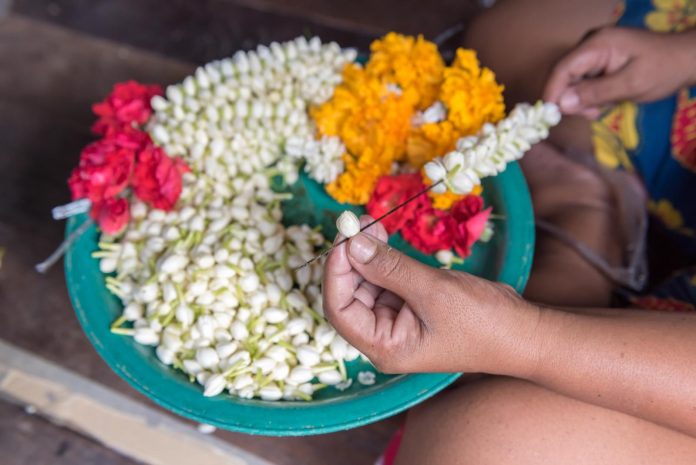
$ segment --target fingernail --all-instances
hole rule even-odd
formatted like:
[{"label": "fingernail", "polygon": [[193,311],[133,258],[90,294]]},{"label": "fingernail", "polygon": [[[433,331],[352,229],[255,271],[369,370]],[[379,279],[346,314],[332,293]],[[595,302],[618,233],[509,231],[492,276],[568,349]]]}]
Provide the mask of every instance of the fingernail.
[{"label": "fingernail", "polygon": [[369,238],[363,233],[361,233],[351,239],[349,247],[349,253],[354,259],[360,263],[367,263],[373,258],[377,251],[377,246],[375,242]]},{"label": "fingernail", "polygon": [[560,99],[560,104],[561,110],[565,112],[569,111],[573,111],[577,109],[580,103],[579,96],[575,91],[571,90],[566,90],[562,95]]}]

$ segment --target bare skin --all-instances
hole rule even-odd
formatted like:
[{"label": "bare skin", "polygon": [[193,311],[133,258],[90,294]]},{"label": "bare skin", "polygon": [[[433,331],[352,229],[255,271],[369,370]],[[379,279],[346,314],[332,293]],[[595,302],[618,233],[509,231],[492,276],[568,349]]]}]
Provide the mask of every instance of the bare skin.
[{"label": "bare skin", "polygon": [[[384,246],[385,231],[377,227],[352,239],[329,255],[325,272],[325,313],[340,333],[386,372],[458,371],[493,374],[452,389],[410,411],[397,464],[640,464],[691,464],[696,454],[696,319],[696,314],[672,315],[631,310],[612,311],[604,308],[612,284],[551,237],[539,236],[534,270],[525,296],[552,305],[539,305],[523,300],[506,287],[463,274],[430,269]],[[576,57],[592,47],[576,46],[589,31],[610,24],[614,3],[601,0],[577,1],[503,0],[473,25],[467,45],[479,50],[484,63],[493,68],[508,88],[507,101],[530,101],[543,96],[557,102],[570,91],[594,97],[566,108],[566,114],[592,116],[597,108],[628,96],[582,90],[587,81],[583,74],[553,67],[572,48]],[[617,236],[610,190],[600,177],[570,160],[590,153],[589,128],[584,118],[566,119],[549,143],[534,148],[523,165],[529,182],[537,215],[558,225],[615,263],[621,244],[607,239]],[[612,70],[592,62],[607,74],[626,70],[626,63],[640,60],[627,45],[622,54],[632,58]],[[636,78],[638,92],[656,88],[652,81],[645,86]],[[653,43],[632,50],[660,49]],[[595,308],[567,309],[577,305]]]},{"label": "bare skin", "polygon": [[[689,463],[696,452],[696,337],[696,314],[663,314],[629,309],[618,311],[601,309],[570,312],[559,308],[535,305],[521,299],[509,287],[461,273],[430,268],[385,245],[386,231],[378,224],[332,251],[325,266],[324,311],[337,330],[352,344],[368,356],[382,372],[393,373],[458,371],[495,374],[499,376],[476,381],[436,398],[410,413],[403,449],[397,463],[555,463],[561,451],[569,459],[561,463],[589,463],[587,454],[573,455],[588,445],[585,440],[595,435],[604,441],[594,457],[603,457],[602,462],[629,463],[636,458],[636,448],[625,448],[626,441],[641,441],[641,446],[651,444],[655,436],[641,438],[656,431],[664,447],[637,449],[647,460],[669,459],[666,463]],[[529,435],[547,439],[547,446],[524,454],[502,454],[507,450],[521,450]],[[482,431],[506,433],[517,441],[500,441],[497,452],[486,447]],[[480,429],[478,441],[471,441],[464,433],[472,423]],[[565,431],[553,426],[566,423]],[[363,216],[363,225],[372,219]],[[477,410],[465,406],[478,404]]]}]

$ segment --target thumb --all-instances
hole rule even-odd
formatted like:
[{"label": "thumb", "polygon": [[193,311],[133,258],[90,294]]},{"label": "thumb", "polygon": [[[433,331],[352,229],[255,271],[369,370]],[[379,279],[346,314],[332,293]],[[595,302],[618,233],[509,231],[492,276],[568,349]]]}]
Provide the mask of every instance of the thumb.
[{"label": "thumb", "polygon": [[581,113],[589,109],[596,108],[631,98],[631,86],[627,85],[628,80],[627,77],[631,72],[631,67],[629,66],[618,72],[600,77],[583,80],[576,84],[566,89],[560,97],[559,104],[562,112],[566,114],[576,114]]},{"label": "thumb", "polygon": [[390,247],[385,243],[368,234],[361,233],[350,239],[348,246],[348,257],[354,269],[366,280],[375,285],[391,291],[406,301],[412,302],[420,297],[426,291],[433,288],[433,284],[438,278],[438,270],[423,264]]}]

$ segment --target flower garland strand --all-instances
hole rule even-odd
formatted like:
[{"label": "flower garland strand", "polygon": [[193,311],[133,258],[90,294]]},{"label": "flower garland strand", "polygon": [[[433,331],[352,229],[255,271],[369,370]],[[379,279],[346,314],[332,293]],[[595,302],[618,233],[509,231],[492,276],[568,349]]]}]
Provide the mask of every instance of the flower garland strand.
[{"label": "flower garland strand", "polygon": [[535,144],[548,137],[549,129],[560,122],[561,115],[557,105],[540,101],[533,105],[523,103],[516,106],[509,116],[496,125],[486,124],[478,135],[461,138],[457,143],[456,149],[444,156],[426,164],[424,168],[427,177],[434,183],[444,180],[445,181],[434,189],[442,193],[448,190],[456,194],[464,194],[469,192],[480,183],[482,177],[493,176],[505,170],[508,163],[518,160]]}]

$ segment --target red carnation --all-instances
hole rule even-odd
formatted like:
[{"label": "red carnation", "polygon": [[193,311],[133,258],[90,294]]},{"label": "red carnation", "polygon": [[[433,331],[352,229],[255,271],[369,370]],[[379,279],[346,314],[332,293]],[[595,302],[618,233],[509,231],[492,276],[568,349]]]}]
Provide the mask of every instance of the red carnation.
[{"label": "red carnation", "polygon": [[108,198],[102,202],[94,204],[90,213],[92,217],[97,223],[102,231],[108,234],[114,235],[122,231],[126,226],[130,217],[129,206],[128,201],[124,198]]},{"label": "red carnation", "polygon": [[[401,204],[425,188],[419,173],[391,176],[384,176],[380,178],[370,199],[366,206],[367,213],[373,217],[378,218],[396,206]],[[418,210],[427,207],[429,201],[425,195],[420,197],[401,208],[381,221],[390,235],[402,229],[405,224],[416,216]]]},{"label": "red carnation", "polygon": [[473,195],[469,195],[464,198],[453,205],[450,211],[454,226],[454,248],[458,255],[465,258],[471,254],[471,248],[484,231],[486,223],[490,215],[492,208],[483,209],[483,199],[479,196]]},{"label": "red carnation", "polygon": [[134,126],[141,126],[145,124],[152,113],[150,102],[151,98],[156,95],[162,95],[162,88],[158,85],[148,85],[140,84],[134,81],[129,81],[115,84],[111,93],[103,101],[93,105],[92,110],[99,118],[91,128],[94,133],[110,137],[118,133],[129,132],[133,130]]},{"label": "red carnation", "polygon": [[403,238],[417,249],[427,254],[432,254],[440,250],[447,250],[452,248],[454,239],[453,234],[456,224],[451,216],[447,212],[430,207],[418,211],[415,218],[408,222],[406,224],[401,231]]},{"label": "red carnation", "polygon": [[104,139],[88,144],[82,151],[79,164],[73,171],[68,181],[72,194],[72,199],[88,198],[94,203],[101,203],[104,199],[116,196],[126,188],[132,174],[135,155],[135,150],[114,140]]},{"label": "red carnation", "polygon": [[171,210],[177,202],[182,189],[182,174],[190,170],[180,158],[172,159],[162,149],[153,145],[149,145],[138,153],[132,184],[136,196],[156,208],[164,210]]}]

